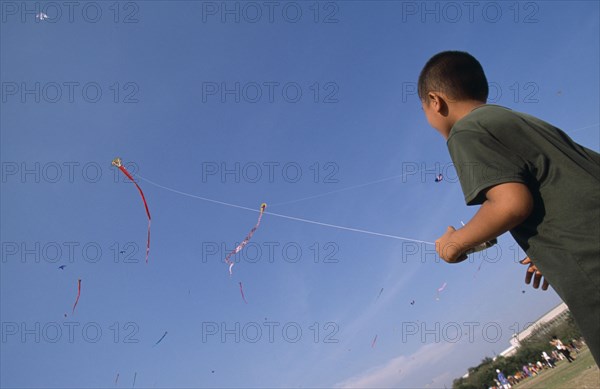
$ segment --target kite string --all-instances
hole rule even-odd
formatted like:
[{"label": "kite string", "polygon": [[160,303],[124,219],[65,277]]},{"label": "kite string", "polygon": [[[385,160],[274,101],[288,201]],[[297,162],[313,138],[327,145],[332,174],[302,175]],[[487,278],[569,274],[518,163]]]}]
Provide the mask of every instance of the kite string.
[{"label": "kite string", "polygon": [[[349,231],[371,235],[401,240],[427,244],[430,245],[436,245],[432,242],[388,234],[348,227],[301,218],[265,211],[264,214],[296,221],[312,224]],[[140,178],[140,179],[150,184],[163,189],[185,196],[230,207],[256,212],[261,212],[253,208],[247,207],[207,198],[174,189],[154,182],[138,174],[135,175]]]},{"label": "kite string", "polygon": [[[358,184],[338,189],[309,196],[286,201],[277,203],[270,204],[270,207],[273,207],[281,205],[285,205],[317,198],[354,189],[361,188],[367,186],[392,180],[400,178],[404,178],[408,174],[415,174],[422,171],[425,167],[424,166],[414,171],[408,172],[398,175],[391,176],[360,184]],[[565,131],[565,133],[573,133],[582,130],[597,127],[600,125],[600,122],[595,124],[586,126],[575,129],[569,131]],[[436,183],[442,180],[436,178]],[[440,178],[441,174],[437,176]]]},{"label": "kite string", "polygon": [[[404,173],[402,174],[384,178],[373,181],[368,182],[347,187],[331,191],[309,196],[292,200],[277,203],[270,205],[271,207],[275,206],[284,205],[321,197],[328,195],[345,191],[359,188],[383,182],[393,180],[399,178],[404,178],[408,173]],[[413,174],[421,170],[421,169],[410,173]]]}]

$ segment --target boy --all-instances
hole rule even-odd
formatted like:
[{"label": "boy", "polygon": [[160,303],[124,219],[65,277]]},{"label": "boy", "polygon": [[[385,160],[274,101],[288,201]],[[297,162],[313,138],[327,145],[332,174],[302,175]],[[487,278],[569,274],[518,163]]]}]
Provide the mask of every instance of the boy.
[{"label": "boy", "polygon": [[570,364],[571,362],[575,360],[571,357],[570,352],[567,347],[565,347],[561,340],[556,337],[558,336],[553,336],[551,341],[549,342],[554,346],[555,346],[559,353],[563,354],[567,359]]},{"label": "boy", "polygon": [[487,105],[488,83],[480,63],[467,52],[448,51],[437,54],[428,61],[419,75],[418,91],[427,120],[447,141],[447,145],[458,174],[467,205],[481,205],[480,209],[465,226],[457,230],[451,226],[436,242],[436,249],[441,258],[452,264],[466,259],[467,250],[509,231],[515,240],[528,256],[522,263],[529,264],[526,280],[528,284],[534,271],[536,275],[534,286],[538,285],[542,274],[568,306],[589,346],[596,362],[600,367],[600,154],[574,143],[565,133],[540,119],[499,106]]}]

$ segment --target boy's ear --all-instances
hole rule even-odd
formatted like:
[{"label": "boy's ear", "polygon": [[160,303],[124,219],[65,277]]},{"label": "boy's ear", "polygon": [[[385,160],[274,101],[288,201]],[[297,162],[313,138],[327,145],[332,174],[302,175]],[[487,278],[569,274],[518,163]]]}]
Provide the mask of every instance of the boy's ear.
[{"label": "boy's ear", "polygon": [[429,92],[427,97],[428,99],[429,104],[433,106],[433,109],[437,112],[442,114],[445,115],[447,111],[447,104],[445,98],[440,94],[436,92]]}]

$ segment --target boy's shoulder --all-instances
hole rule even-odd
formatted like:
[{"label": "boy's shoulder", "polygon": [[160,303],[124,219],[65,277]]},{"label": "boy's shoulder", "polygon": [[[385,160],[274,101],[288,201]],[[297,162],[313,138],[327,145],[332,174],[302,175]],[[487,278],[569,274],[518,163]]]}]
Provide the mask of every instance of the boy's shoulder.
[{"label": "boy's shoulder", "polygon": [[502,106],[490,104],[485,104],[475,108],[469,113],[455,123],[455,127],[461,129],[468,126],[473,126],[473,124],[488,125],[495,123],[493,122],[508,120],[515,118],[517,116],[522,116],[523,114]]},{"label": "boy's shoulder", "polygon": [[495,133],[509,128],[513,129],[521,127],[528,126],[533,124],[551,127],[550,125],[535,117],[524,113],[512,110],[506,107],[490,104],[485,104],[475,108],[469,113],[455,123],[450,133],[450,138],[457,133],[464,131],[481,132],[486,134]]}]

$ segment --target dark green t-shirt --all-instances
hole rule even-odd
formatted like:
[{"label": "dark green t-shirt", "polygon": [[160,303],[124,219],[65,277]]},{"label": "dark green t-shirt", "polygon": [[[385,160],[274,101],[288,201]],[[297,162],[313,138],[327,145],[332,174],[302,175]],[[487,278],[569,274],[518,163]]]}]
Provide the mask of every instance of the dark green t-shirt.
[{"label": "dark green t-shirt", "polygon": [[485,190],[496,185],[509,182],[518,182],[527,186],[532,194],[534,203],[532,212],[524,222],[510,231],[515,240],[522,247],[550,284],[569,307],[591,350],[596,362],[600,367],[600,155],[574,142],[562,131],[540,119],[499,106],[484,105],[475,109],[456,123],[451,130],[447,145],[458,173],[467,205],[482,204],[485,200]]},{"label": "dark green t-shirt", "polygon": [[555,288],[562,289],[560,280],[552,280],[554,272],[559,271],[551,264],[558,264],[567,257],[579,260],[587,259],[586,269],[593,272],[590,276],[597,289],[600,290],[600,155],[574,142],[562,131],[535,117],[495,105],[484,105],[477,108],[456,123],[452,129],[447,144],[458,173],[467,205],[481,204],[485,199],[485,189],[501,183],[516,182],[525,184],[533,194],[534,206],[532,214],[520,225],[510,231],[517,242],[542,270],[550,265],[547,276]]}]

